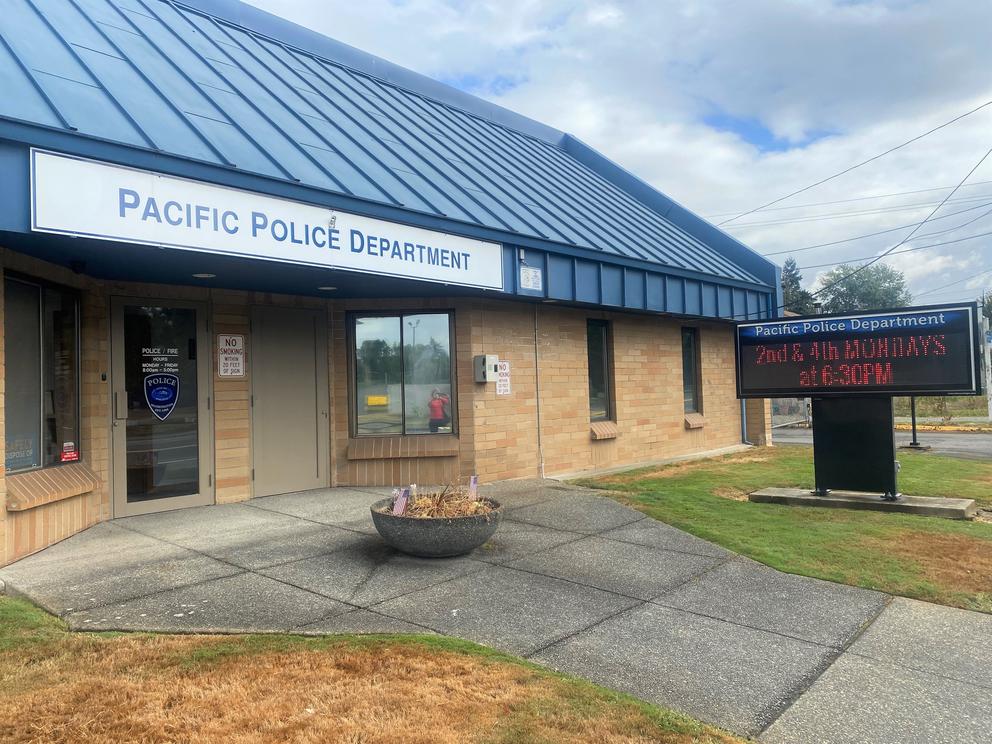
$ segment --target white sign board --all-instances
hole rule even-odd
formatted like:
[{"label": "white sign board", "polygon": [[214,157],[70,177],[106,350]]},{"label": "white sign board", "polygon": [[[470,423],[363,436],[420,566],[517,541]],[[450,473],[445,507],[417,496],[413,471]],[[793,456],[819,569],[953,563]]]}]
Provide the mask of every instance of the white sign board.
[{"label": "white sign board", "polygon": [[32,149],[31,154],[32,231],[46,232],[300,264],[457,285],[501,290],[503,286],[502,245],[231,188]]},{"label": "white sign board", "polygon": [[217,334],[217,376],[222,377],[245,377],[245,335],[229,334]]},{"label": "white sign board", "polygon": [[543,291],[543,276],[542,271],[539,267],[520,266],[520,288],[528,290]]},{"label": "white sign board", "polygon": [[499,360],[497,367],[496,390],[496,395],[511,395],[511,381],[510,362],[507,360]]}]

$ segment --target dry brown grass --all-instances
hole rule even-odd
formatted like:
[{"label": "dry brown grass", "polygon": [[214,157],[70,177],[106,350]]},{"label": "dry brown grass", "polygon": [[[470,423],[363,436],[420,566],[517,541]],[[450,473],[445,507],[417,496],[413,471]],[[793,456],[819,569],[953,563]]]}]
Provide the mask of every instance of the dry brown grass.
[{"label": "dry brown grass", "polygon": [[260,744],[264,742],[341,742],[349,744],[460,744],[464,742],[565,742],[615,744],[647,742],[733,744],[735,738],[667,712],[649,708],[582,683],[564,679],[506,660],[395,640],[343,642],[178,636],[122,636],[110,638],[66,634],[40,645],[28,643],[0,654],[0,742],[58,742],[90,744],[109,742],[223,742],[227,744]]},{"label": "dry brown grass", "polygon": [[714,464],[721,466],[731,466],[741,464],[766,462],[771,458],[767,455],[747,453],[728,456],[714,460],[714,458],[682,461],[654,468],[629,471],[611,475],[600,478],[602,482],[612,484],[629,484],[644,480],[674,478],[694,471],[713,468]]},{"label": "dry brown grass", "polygon": [[748,492],[742,489],[734,487],[717,487],[712,490],[713,494],[718,497],[737,501],[749,501],[749,496]]},{"label": "dry brown grass", "polygon": [[912,560],[919,566],[923,577],[939,586],[953,587],[957,591],[992,594],[992,542],[960,534],[902,531],[884,540],[879,540],[890,553]]}]

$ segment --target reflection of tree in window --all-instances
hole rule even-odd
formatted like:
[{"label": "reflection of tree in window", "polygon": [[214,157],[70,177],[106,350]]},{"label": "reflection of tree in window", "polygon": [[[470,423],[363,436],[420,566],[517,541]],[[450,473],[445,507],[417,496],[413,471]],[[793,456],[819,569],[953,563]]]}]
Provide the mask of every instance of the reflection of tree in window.
[{"label": "reflection of tree in window", "polygon": [[365,383],[380,380],[387,385],[391,382],[399,382],[400,355],[398,345],[389,345],[383,339],[364,340],[358,352],[359,369],[363,370]]}]

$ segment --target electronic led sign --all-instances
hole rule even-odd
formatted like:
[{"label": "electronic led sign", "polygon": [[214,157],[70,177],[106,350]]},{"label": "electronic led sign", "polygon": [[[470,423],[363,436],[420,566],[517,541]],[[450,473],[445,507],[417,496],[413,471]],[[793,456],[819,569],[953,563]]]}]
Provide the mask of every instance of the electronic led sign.
[{"label": "electronic led sign", "polygon": [[809,396],[894,395],[975,395],[981,393],[981,378],[977,303],[886,310],[862,314],[799,316],[770,322],[742,323],[737,326],[737,375],[738,397],[805,397]]}]

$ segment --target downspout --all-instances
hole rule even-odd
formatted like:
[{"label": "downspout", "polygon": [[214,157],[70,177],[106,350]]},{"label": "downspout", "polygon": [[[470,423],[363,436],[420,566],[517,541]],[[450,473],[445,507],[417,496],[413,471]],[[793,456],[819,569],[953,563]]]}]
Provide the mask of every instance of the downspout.
[{"label": "downspout", "polygon": [[538,303],[534,303],[534,345],[535,379],[536,415],[537,429],[537,445],[539,461],[539,468],[541,480],[545,478],[545,463],[543,449],[541,422],[541,396],[539,376],[539,355],[538,332]]},{"label": "downspout", "polygon": [[741,431],[742,443],[746,445],[754,446],[754,443],[749,440],[748,436],[746,414],[746,399],[741,399]]}]

